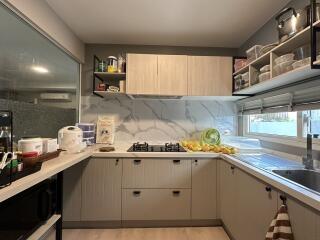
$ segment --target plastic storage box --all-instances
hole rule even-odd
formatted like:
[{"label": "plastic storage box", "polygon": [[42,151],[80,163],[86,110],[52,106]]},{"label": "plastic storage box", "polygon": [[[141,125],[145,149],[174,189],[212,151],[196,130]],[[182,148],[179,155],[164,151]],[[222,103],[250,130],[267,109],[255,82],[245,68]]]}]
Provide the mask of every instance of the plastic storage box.
[{"label": "plastic storage box", "polygon": [[261,45],[256,45],[246,51],[247,59],[248,63],[250,63],[259,57],[259,55],[260,51],[263,46]]}]

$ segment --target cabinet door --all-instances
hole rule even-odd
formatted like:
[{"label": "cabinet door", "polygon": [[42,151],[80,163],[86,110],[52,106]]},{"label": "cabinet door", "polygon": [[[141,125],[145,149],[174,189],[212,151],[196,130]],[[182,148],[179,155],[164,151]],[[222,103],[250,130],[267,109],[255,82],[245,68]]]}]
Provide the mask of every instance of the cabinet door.
[{"label": "cabinet door", "polygon": [[316,235],[316,239],[320,239],[320,226],[319,228],[320,224],[320,213],[318,210],[317,214],[316,227],[317,232]]},{"label": "cabinet door", "polygon": [[191,189],[123,189],[123,193],[122,210],[123,220],[190,220]]},{"label": "cabinet door", "polygon": [[158,55],[158,78],[160,86],[160,95],[164,95],[171,96],[169,95],[180,96],[187,96],[187,83],[188,85],[187,76],[187,56],[179,55]]},{"label": "cabinet door", "polygon": [[217,161],[214,159],[202,159],[200,160],[193,160],[192,167],[192,219],[217,219]]},{"label": "cabinet door", "polygon": [[63,192],[63,221],[80,221],[81,219],[81,181],[83,168],[84,166],[84,162],[81,162],[76,165],[64,171]]},{"label": "cabinet door", "polygon": [[237,168],[236,175],[236,199],[235,197],[236,205],[236,226],[233,236],[238,240],[251,240],[264,239],[273,218],[276,213],[277,209],[277,199],[278,193],[273,189],[270,186],[266,185],[255,178],[242,171]]},{"label": "cabinet door", "polygon": [[88,162],[84,169],[82,179],[82,198],[81,219],[84,221],[98,221],[117,220],[121,220],[121,185],[122,165],[122,161],[118,159],[92,158]]},{"label": "cabinet door", "polygon": [[232,57],[209,56],[211,57],[203,56],[188,56],[188,96],[231,96],[232,92]]},{"label": "cabinet door", "polygon": [[159,82],[157,74],[158,68],[158,55],[142,54],[127,54],[127,66],[126,89],[126,94],[159,94]]},{"label": "cabinet door", "polygon": [[125,159],[123,165],[123,188],[191,188],[191,160],[169,159]]},{"label": "cabinet door", "polygon": [[[320,238],[316,237],[316,232],[320,225],[316,225],[317,215],[315,211],[302,203],[294,199],[287,196],[287,203],[288,211],[293,232],[295,240],[319,240]],[[278,203],[281,204],[281,200],[279,199]]]},{"label": "cabinet door", "polygon": [[220,207],[220,216],[223,222],[227,229],[230,233],[233,233],[236,226],[235,217],[235,209],[236,193],[235,170],[236,170],[233,166],[222,160],[220,160],[219,163],[219,181],[220,185],[219,190],[220,199],[219,203]]}]

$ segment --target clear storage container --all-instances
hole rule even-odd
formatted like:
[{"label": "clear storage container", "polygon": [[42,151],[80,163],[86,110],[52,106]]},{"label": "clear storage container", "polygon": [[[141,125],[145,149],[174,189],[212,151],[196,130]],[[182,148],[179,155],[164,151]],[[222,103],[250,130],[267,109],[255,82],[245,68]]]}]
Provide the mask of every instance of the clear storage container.
[{"label": "clear storage container", "polygon": [[261,73],[259,76],[259,82],[262,82],[270,79],[271,77],[271,76],[270,72],[264,72],[266,73]]},{"label": "clear storage container", "polygon": [[275,64],[278,65],[282,63],[292,61],[294,60],[294,56],[296,56],[292,53],[288,53],[290,54],[286,54],[279,57],[275,59]]},{"label": "clear storage container", "polygon": [[253,61],[259,57],[260,50],[261,50],[263,46],[261,45],[256,45],[246,51],[247,59],[248,63],[252,62]]}]

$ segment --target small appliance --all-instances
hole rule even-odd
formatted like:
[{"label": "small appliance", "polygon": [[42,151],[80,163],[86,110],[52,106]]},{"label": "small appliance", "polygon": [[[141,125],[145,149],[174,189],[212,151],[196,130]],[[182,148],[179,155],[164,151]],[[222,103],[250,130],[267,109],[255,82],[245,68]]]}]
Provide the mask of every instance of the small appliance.
[{"label": "small appliance", "polygon": [[59,148],[70,152],[79,152],[83,150],[86,146],[86,143],[83,142],[83,132],[79,127],[73,126],[67,126],[59,130],[58,135],[58,140]]}]

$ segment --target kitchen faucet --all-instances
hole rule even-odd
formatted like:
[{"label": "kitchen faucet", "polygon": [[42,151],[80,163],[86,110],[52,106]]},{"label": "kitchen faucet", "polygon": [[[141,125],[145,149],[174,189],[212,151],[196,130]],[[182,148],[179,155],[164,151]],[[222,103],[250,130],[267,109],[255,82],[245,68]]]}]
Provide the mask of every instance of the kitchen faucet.
[{"label": "kitchen faucet", "polygon": [[319,136],[319,134],[307,134],[307,155],[303,157],[303,163],[306,169],[310,170],[314,170],[315,169],[313,156],[312,143],[312,138],[318,138]]}]

